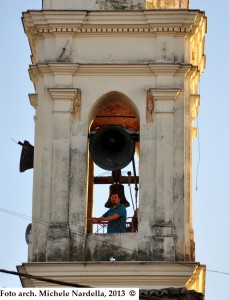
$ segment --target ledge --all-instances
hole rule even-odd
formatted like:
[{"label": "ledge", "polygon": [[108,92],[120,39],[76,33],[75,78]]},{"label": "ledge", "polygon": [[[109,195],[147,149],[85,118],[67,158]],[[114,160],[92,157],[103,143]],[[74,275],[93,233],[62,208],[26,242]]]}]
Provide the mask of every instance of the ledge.
[{"label": "ledge", "polygon": [[28,94],[30,102],[30,103],[34,108],[35,110],[37,108],[38,104],[38,94],[34,93],[32,94]]},{"label": "ledge", "polygon": [[[38,263],[25,263],[17,267],[18,271],[25,274],[31,274],[47,278],[94,287],[130,287],[134,286],[145,289],[160,289],[170,287],[172,286],[177,288],[181,287],[185,287],[186,283],[189,282],[199,266],[199,263],[195,262],[191,263],[173,262],[140,262],[136,261],[120,262],[90,262],[65,262],[49,263],[44,262]],[[51,286],[51,284],[38,281],[31,278],[27,278],[21,277],[23,287],[42,287]]]}]

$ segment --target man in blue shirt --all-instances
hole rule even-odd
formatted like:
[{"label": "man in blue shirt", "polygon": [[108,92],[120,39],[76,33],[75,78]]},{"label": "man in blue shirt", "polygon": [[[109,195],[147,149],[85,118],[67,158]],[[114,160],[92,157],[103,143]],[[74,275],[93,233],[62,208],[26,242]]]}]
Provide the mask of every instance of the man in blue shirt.
[{"label": "man in blue shirt", "polygon": [[121,204],[120,203],[120,199],[118,194],[112,194],[111,196],[111,200],[112,208],[111,208],[104,214],[99,218],[93,218],[93,223],[97,223],[103,221],[108,221],[108,224],[107,233],[122,233],[126,232],[126,219],[127,215],[125,206]]}]

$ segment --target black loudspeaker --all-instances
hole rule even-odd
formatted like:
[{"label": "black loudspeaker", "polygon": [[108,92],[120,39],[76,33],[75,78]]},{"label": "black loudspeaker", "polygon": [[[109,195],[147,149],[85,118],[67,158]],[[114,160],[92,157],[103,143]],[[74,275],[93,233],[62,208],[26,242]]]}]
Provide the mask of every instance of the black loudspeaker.
[{"label": "black loudspeaker", "polygon": [[135,142],[133,137],[126,130],[121,127],[117,126],[108,126],[98,131],[94,134],[90,134],[90,144],[89,149],[91,157],[95,164],[101,168],[107,170],[112,171],[121,169],[125,167],[130,163],[134,156],[135,150]]},{"label": "black loudspeaker", "polygon": [[21,156],[20,161],[20,166],[19,168],[20,172],[23,172],[29,169],[33,168],[34,152],[34,146],[32,146],[29,142],[25,140],[24,143],[18,142],[18,144],[22,146]]}]

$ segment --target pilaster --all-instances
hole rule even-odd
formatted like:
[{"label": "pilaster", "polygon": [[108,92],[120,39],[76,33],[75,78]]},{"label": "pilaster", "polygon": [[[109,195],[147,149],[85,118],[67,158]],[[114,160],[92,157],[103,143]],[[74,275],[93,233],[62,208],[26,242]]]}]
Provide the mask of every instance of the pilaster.
[{"label": "pilaster", "polygon": [[68,214],[69,206],[69,181],[70,151],[69,153],[70,145],[70,136],[73,107],[73,103],[76,96],[79,91],[77,89],[55,88],[50,88],[48,91],[54,103],[53,108],[53,141],[52,170],[52,184],[50,216],[50,223],[47,242],[47,258],[50,262],[54,260],[69,261],[69,240],[70,236],[69,231],[69,218]]},{"label": "pilaster", "polygon": [[[184,233],[182,230],[183,223],[180,221],[184,212],[182,192],[184,184],[182,180],[184,174],[183,169],[179,170],[179,166],[182,166],[182,159],[184,156],[184,150],[181,141],[183,136],[180,132],[176,134],[176,128],[182,128],[182,121],[179,114],[182,107],[183,103],[178,97],[181,91],[179,88],[155,88],[150,90],[151,95],[154,100],[154,111],[153,122],[148,125],[148,130],[141,133],[141,149],[140,154],[148,158],[146,166],[143,159],[140,158],[141,163],[140,168],[145,171],[141,174],[141,191],[145,189],[145,184],[147,187],[147,194],[141,194],[140,209],[141,221],[139,225],[139,253],[145,253],[147,259],[172,261],[180,259],[184,256]],[[178,101],[181,108],[177,109],[177,101]],[[175,211],[178,205],[180,210]],[[181,125],[176,123],[181,121]],[[147,211],[143,207],[148,207]]]}]

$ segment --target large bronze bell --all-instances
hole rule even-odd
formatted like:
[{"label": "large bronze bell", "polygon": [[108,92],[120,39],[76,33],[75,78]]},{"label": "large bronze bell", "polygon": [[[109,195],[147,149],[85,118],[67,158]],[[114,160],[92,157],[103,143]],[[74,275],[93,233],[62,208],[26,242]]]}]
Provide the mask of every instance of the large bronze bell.
[{"label": "large bronze bell", "polygon": [[93,135],[90,136],[90,146],[89,148],[91,157],[95,164],[97,164],[100,168],[111,171],[121,169],[125,167],[130,163],[134,156],[135,150],[135,142],[131,135],[125,131],[122,127],[116,126],[108,126],[98,131]]},{"label": "large bronze bell", "polygon": [[112,207],[111,200],[111,195],[114,194],[118,194],[120,199],[120,204],[124,205],[125,207],[129,207],[130,205],[125,196],[124,191],[124,186],[119,183],[115,183],[110,186],[110,190],[109,197],[107,201],[104,206],[107,208],[111,208]]}]

